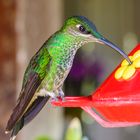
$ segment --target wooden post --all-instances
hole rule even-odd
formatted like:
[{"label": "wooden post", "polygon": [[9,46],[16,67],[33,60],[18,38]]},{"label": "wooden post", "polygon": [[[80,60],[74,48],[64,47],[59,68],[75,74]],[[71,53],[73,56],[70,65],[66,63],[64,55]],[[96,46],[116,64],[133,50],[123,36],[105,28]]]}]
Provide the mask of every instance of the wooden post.
[{"label": "wooden post", "polygon": [[16,55],[16,43],[15,24],[15,18],[16,4],[14,0],[4,1],[6,0],[1,0],[0,3],[0,46],[0,139],[2,140],[6,140],[8,139],[8,135],[5,135],[4,131],[5,131],[6,124],[13,107],[15,103],[16,89],[15,91],[16,79],[16,58],[15,53]]}]

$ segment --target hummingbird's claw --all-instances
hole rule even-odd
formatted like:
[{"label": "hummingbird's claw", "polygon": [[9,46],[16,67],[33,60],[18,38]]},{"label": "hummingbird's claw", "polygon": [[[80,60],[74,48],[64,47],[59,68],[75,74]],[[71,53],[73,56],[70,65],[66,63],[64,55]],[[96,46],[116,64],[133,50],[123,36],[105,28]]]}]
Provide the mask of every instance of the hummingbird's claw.
[{"label": "hummingbird's claw", "polygon": [[63,93],[62,89],[60,89],[58,94],[58,98],[62,100],[63,102],[64,100],[64,91]]},{"label": "hummingbird's claw", "polygon": [[62,100],[60,101],[65,101],[64,95],[58,95],[58,97],[57,95],[58,99]]},{"label": "hummingbird's claw", "polygon": [[51,102],[56,101],[60,100],[59,99],[58,97],[52,97],[51,100]]},{"label": "hummingbird's claw", "polygon": [[54,102],[59,101],[65,101],[64,96],[62,95],[58,95],[58,96],[51,98],[51,102],[56,101]]}]

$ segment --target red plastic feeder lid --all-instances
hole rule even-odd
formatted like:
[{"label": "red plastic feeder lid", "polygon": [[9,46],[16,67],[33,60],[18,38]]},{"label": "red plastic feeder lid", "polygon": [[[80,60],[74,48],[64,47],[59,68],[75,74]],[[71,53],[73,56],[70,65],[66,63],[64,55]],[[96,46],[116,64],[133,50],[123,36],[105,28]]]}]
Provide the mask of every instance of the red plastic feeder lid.
[{"label": "red plastic feeder lid", "polygon": [[56,106],[71,107],[80,107],[88,113],[99,123],[103,126],[106,127],[124,127],[129,126],[136,125],[140,124],[140,72],[140,44],[136,46],[136,47],[129,55],[132,62],[134,62],[130,66],[125,59],[112,73],[95,92],[93,92],[91,96],[83,97],[65,97],[64,101],[58,100],[60,101],[53,101],[52,104]]}]

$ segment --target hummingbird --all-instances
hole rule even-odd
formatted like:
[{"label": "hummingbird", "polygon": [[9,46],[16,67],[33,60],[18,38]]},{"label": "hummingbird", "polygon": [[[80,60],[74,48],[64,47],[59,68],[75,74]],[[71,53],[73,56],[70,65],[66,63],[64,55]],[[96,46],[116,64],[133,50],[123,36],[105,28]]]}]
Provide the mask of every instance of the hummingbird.
[{"label": "hummingbird", "polygon": [[37,117],[36,116],[47,102],[51,96],[54,100],[59,98],[63,99],[64,95],[62,88],[65,80],[71,69],[75,55],[78,49],[82,46],[90,42],[95,42],[111,47],[119,53],[127,60],[130,65],[131,62],[127,55],[119,48],[114,44],[102,36],[97,30],[95,25],[90,20],[83,16],[72,16],[65,21],[63,26],[50,37],[35,54],[31,59],[25,71],[21,91],[15,107],[8,121],[5,133],[9,133],[11,130],[11,136],[10,140],[15,140],[16,136],[20,130],[34,118]]}]

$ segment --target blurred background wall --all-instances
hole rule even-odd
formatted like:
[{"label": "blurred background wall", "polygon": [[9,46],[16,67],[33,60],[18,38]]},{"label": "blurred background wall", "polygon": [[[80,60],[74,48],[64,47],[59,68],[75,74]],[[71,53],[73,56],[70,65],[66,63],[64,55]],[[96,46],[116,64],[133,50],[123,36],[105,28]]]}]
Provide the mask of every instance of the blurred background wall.
[{"label": "blurred background wall", "polygon": [[[99,31],[107,38],[123,49],[128,53],[140,40],[140,15],[139,17],[140,9],[139,10],[140,0],[85,0],[43,0],[0,0],[0,7],[0,62],[1,66],[0,73],[0,134],[0,140],[8,140],[8,136],[5,136],[4,131],[6,123],[15,103],[16,98],[19,93],[21,87],[23,74],[28,63],[31,57],[49,36],[61,27],[64,20],[68,17],[74,15],[83,15],[87,17],[95,23]],[[69,109],[55,108],[48,105],[42,111],[20,134],[18,138],[20,140],[35,140],[36,137],[40,135],[46,135],[50,137],[54,140],[62,140],[68,122],[75,116],[80,116],[83,126],[84,134],[88,136],[90,140],[129,140],[133,139],[138,140],[140,139],[139,132],[140,128],[139,127],[107,129],[102,127],[95,122],[87,115],[77,109]],[[64,88],[67,95],[87,95],[99,85],[115,67],[122,59],[117,53],[106,47],[95,44],[88,44],[87,46],[82,48],[78,53],[75,59],[74,66],[67,80]],[[81,74],[78,78],[75,75],[75,70],[77,65],[80,66]],[[85,61],[88,62],[85,66]]]},{"label": "blurred background wall", "polygon": [[16,65],[16,37],[15,28],[16,2],[14,1],[7,1],[3,0],[1,1],[0,2],[0,120],[0,139],[4,140],[8,140],[8,136],[5,136],[4,131],[7,120],[11,111],[11,107],[15,105],[16,89],[16,78],[15,73],[17,72]]}]

